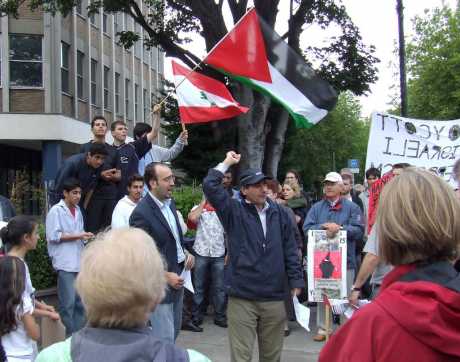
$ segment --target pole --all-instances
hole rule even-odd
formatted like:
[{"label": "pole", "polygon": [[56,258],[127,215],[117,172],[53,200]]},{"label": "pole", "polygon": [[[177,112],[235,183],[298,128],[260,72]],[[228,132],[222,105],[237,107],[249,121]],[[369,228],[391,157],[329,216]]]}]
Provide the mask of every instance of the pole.
[{"label": "pole", "polygon": [[399,57],[400,79],[400,89],[401,107],[401,111],[400,113],[402,117],[407,117],[408,110],[407,109],[407,91],[406,70],[405,49],[404,26],[403,12],[404,10],[403,4],[403,0],[397,0],[397,4],[396,8],[398,16],[398,25],[399,47]]},{"label": "pole", "polygon": [[326,335],[326,343],[329,339],[329,337],[331,332],[331,328],[330,323],[331,325],[330,306],[326,303],[324,303],[325,311],[325,317]]}]

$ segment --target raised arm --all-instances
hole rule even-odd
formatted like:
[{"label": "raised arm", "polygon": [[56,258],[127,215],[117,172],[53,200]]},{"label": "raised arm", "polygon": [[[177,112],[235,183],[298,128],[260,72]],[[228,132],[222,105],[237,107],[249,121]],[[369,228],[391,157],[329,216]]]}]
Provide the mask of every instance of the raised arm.
[{"label": "raised arm", "polygon": [[228,227],[231,213],[231,206],[232,202],[237,202],[231,198],[231,197],[222,184],[224,173],[228,168],[240,161],[241,156],[233,151],[228,152],[224,161],[215,168],[209,170],[208,174],[203,181],[203,190],[206,198],[215,209],[224,228]]},{"label": "raised arm", "polygon": [[161,105],[157,104],[153,106],[153,116],[152,129],[146,136],[149,143],[151,143],[158,137],[160,125],[161,117]]}]

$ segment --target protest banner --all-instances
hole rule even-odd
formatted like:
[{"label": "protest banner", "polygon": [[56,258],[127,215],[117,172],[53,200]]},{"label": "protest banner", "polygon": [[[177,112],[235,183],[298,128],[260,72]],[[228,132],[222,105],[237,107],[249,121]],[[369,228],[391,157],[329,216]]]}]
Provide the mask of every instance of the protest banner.
[{"label": "protest banner", "polygon": [[452,172],[453,166],[456,160],[460,155],[460,120],[443,121],[429,120],[419,120],[407,118],[377,112],[372,114],[372,120],[367,151],[366,168],[375,167],[381,169],[383,174],[390,171],[393,163],[408,163],[415,166],[433,170],[453,186],[455,185],[454,176]]},{"label": "protest banner", "polygon": [[325,294],[330,298],[343,298],[347,296],[346,274],[347,270],[347,238],[346,231],[341,231],[333,238],[328,238],[325,230],[309,230],[308,235],[307,270],[308,272],[308,300],[311,302],[323,302],[323,294]]}]

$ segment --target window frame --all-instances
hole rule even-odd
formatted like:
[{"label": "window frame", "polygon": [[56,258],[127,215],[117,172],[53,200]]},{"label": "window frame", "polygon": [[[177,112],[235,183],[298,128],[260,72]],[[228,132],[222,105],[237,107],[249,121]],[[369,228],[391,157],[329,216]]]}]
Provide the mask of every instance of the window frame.
[{"label": "window frame", "polygon": [[[98,106],[97,101],[97,77],[98,61],[93,58],[91,58],[91,77],[90,81],[91,87],[91,95],[90,104],[97,107]],[[95,69],[93,72],[93,64],[95,64]],[[93,92],[93,88],[94,86],[94,90]]]},{"label": "window frame", "polygon": [[[63,41],[61,41],[61,55],[60,59],[61,63],[61,92],[68,95],[71,95],[70,88],[71,90],[70,83],[70,59],[71,45]],[[64,52],[63,54],[65,47],[67,50],[67,66],[64,66]],[[66,73],[67,83],[67,90],[64,90],[64,73]]]},{"label": "window frame", "polygon": [[83,0],[77,0],[75,4],[75,11],[76,15],[81,17],[84,18],[85,18],[83,14]]},{"label": "window frame", "polygon": [[134,120],[138,121],[139,119],[139,86],[136,82],[134,85]]},{"label": "window frame", "polygon": [[129,119],[130,114],[129,110],[129,95],[130,83],[130,79],[126,78],[125,79],[125,85],[124,83],[125,89],[125,110],[126,119]]},{"label": "window frame", "polygon": [[[41,37],[41,60],[15,60],[11,59],[11,55],[8,53],[9,77],[9,84],[10,82],[9,89],[44,89],[44,68],[43,64],[44,62],[43,58],[44,48],[44,37],[42,34],[10,33],[8,35],[9,46],[11,50],[11,36],[24,36]],[[21,85],[16,85],[12,84],[11,67],[11,62],[18,63],[41,63],[41,86]]]},{"label": "window frame", "polygon": [[116,72],[115,73],[115,83],[114,87],[115,103],[115,114],[118,115],[120,114],[120,86],[119,82],[121,78],[121,74]]},{"label": "window frame", "polygon": [[145,87],[143,90],[143,97],[144,115],[144,122],[149,119],[149,108],[148,103],[150,103],[148,97],[148,91]]},{"label": "window frame", "polygon": [[104,65],[103,67],[104,77],[103,91],[104,95],[104,110],[110,110],[110,68]]},{"label": "window frame", "polygon": [[[85,53],[81,52],[82,51],[77,50],[77,64],[76,68],[77,84],[77,99],[84,101],[86,101],[85,94],[84,70]],[[79,64],[79,55],[81,55],[81,75],[79,72],[80,67]],[[81,83],[81,94],[80,91],[80,81]]]},{"label": "window frame", "polygon": [[108,31],[108,15],[104,12],[103,11],[102,18],[102,24],[103,34],[108,36],[109,35],[107,29]]}]

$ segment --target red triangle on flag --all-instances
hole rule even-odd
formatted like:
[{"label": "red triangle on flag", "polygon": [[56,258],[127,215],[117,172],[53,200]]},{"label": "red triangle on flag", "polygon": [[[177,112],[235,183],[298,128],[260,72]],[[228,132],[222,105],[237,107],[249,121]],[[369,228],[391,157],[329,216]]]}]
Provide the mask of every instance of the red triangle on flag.
[{"label": "red triangle on flag", "polygon": [[204,62],[214,67],[235,75],[245,77],[264,82],[272,83],[272,81],[268,65],[268,61],[266,53],[265,44],[260,27],[258,17],[255,9],[251,9],[235,26],[210,52],[204,60]]}]

